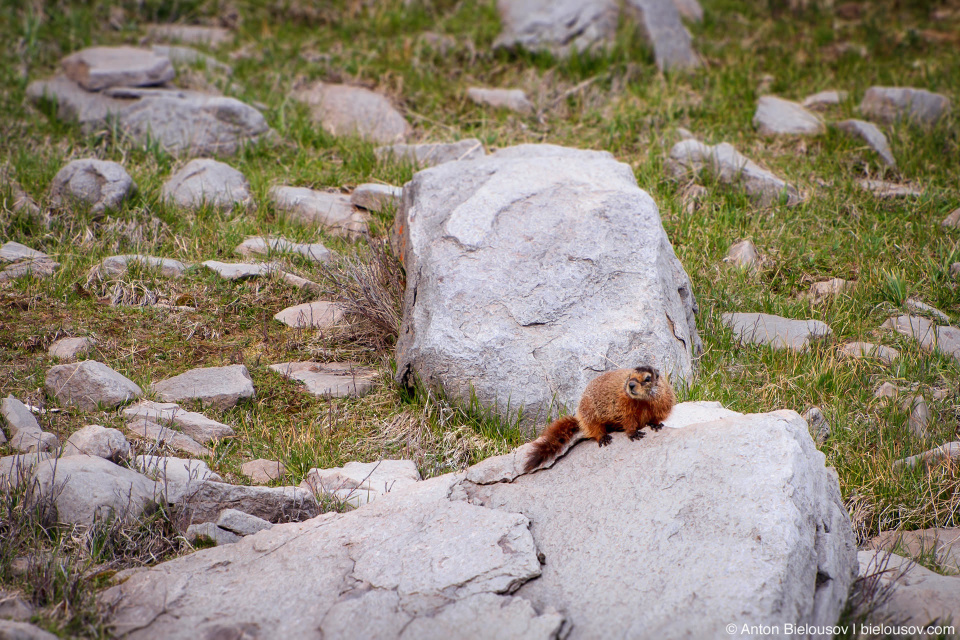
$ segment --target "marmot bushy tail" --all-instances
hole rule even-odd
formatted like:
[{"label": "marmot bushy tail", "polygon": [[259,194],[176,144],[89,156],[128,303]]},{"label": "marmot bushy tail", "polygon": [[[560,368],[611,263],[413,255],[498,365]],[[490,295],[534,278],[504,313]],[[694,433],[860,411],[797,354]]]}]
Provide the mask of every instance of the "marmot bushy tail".
[{"label": "marmot bushy tail", "polygon": [[643,437],[642,429],[647,426],[658,432],[676,402],[675,394],[667,378],[662,376],[654,367],[640,366],[633,369],[621,369],[603,373],[588,384],[579,403],[576,415],[563,417],[550,424],[533,444],[532,449],[524,468],[527,473],[537,468],[550,458],[556,456],[578,431],[582,431],[586,437],[596,440],[601,447],[611,443],[610,431],[625,431],[632,441]]}]

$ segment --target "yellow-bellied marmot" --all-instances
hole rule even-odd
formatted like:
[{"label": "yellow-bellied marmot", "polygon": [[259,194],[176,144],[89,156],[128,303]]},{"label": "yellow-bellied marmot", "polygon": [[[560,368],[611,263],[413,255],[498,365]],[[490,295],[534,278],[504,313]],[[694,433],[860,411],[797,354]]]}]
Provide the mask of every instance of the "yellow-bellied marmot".
[{"label": "yellow-bellied marmot", "polygon": [[536,469],[549,459],[557,455],[578,430],[587,437],[596,440],[601,447],[611,442],[609,432],[622,430],[633,440],[643,437],[642,429],[648,425],[656,432],[663,427],[662,421],[668,416],[676,401],[675,395],[669,380],[651,366],[640,366],[633,369],[620,369],[603,373],[588,384],[579,403],[576,415],[561,417],[548,426],[534,443],[525,467],[526,473]]}]

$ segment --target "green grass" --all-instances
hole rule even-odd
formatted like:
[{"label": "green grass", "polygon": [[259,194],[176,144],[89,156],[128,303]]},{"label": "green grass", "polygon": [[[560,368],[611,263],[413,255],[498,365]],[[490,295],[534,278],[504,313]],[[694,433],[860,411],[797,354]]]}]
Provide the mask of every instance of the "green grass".
[{"label": "green grass", "polygon": [[[242,461],[262,457],[282,460],[296,484],[310,469],[387,456],[412,456],[425,476],[444,473],[513,448],[525,439],[517,425],[498,420],[476,402],[459,406],[422,389],[410,394],[393,383],[390,337],[361,326],[331,334],[289,330],[270,319],[277,310],[315,297],[271,279],[228,284],[198,266],[176,281],[136,268],[116,283],[87,278],[91,268],[107,255],[140,252],[198,264],[207,259],[239,260],[232,250],[246,235],[274,233],[299,241],[321,241],[345,256],[370,256],[363,247],[286,221],[265,201],[268,188],[281,184],[345,189],[370,180],[402,185],[414,174],[410,166],[377,163],[371,143],[328,136],[290,96],[295,86],[316,80],[362,83],[388,95],[413,124],[420,141],[478,137],[490,148],[541,142],[607,150],[634,169],[639,185],[652,194],[701,307],[698,325],[705,347],[696,379],[681,391],[682,399],[715,400],[741,412],[820,407],[833,429],[822,450],[839,473],[842,492],[861,540],[887,529],[957,525],[959,471],[951,465],[895,473],[892,461],[954,439],[958,425],[960,365],[948,357],[923,353],[914,342],[878,329],[912,295],[960,319],[959,281],[949,276],[949,265],[960,260],[960,230],[942,230],[938,222],[960,204],[960,48],[958,3],[866,3],[861,20],[840,20],[826,8],[770,19],[768,2],[757,0],[705,0],[705,22],[690,27],[706,66],[693,74],[660,75],[632,23],[624,22],[610,51],[561,60],[549,55],[491,51],[499,26],[493,2],[438,0],[404,9],[401,1],[233,2],[240,19],[234,43],[206,51],[235,68],[229,81],[211,72],[208,81],[245,102],[258,102],[282,142],[252,146],[226,161],[248,176],[258,205],[255,211],[183,213],[160,202],[160,186],[184,162],[153,145],[134,145],[107,129],[85,134],[25,100],[27,82],[53,74],[61,56],[88,45],[137,43],[148,21],[214,22],[223,11],[211,0],[83,3],[0,1],[0,77],[0,159],[42,206],[54,175],[69,159],[92,156],[121,162],[140,187],[133,199],[105,218],[74,209],[52,209],[50,228],[9,210],[11,188],[0,185],[0,237],[46,251],[62,264],[55,277],[0,286],[0,394],[54,407],[43,391],[47,346],[59,336],[90,335],[99,340],[94,356],[143,386],[194,367],[244,362],[253,376],[257,397],[228,411],[204,413],[236,427],[238,437],[215,446],[209,464],[230,482],[245,482],[238,469]],[[825,114],[830,122],[855,116],[862,93],[872,84],[916,86],[944,93],[954,101],[954,113],[929,130],[905,123],[885,129],[900,168],[889,169],[859,141],[833,130],[815,139],[763,139],[751,124],[762,82],[769,92],[794,100],[824,89],[848,90],[849,98]],[[687,207],[686,185],[666,178],[663,165],[683,126],[710,144],[725,142],[800,187],[806,199],[796,207],[757,208],[739,189],[702,176],[707,192],[696,207]],[[759,311],[828,322],[834,335],[802,355],[737,345],[721,323],[722,312]],[[321,400],[267,370],[270,362],[347,357],[381,371],[376,391],[363,399]],[[917,384],[932,408],[928,440],[911,437],[899,401],[876,400],[872,390],[883,381]],[[469,85],[522,87],[538,109],[528,117],[476,106],[464,97]],[[65,407],[42,417],[43,425],[63,438],[86,423],[122,426],[116,411],[84,412]],[[141,297],[146,289],[172,304],[196,306],[198,311],[177,314],[148,307],[112,307],[99,301],[116,284]],[[842,358],[839,346],[857,339],[899,348],[903,358],[893,366]],[[881,202],[854,184],[864,176],[910,183],[923,191],[921,198]],[[730,244],[750,237],[766,260],[757,274],[743,273],[720,262]],[[853,291],[816,305],[803,296],[812,282],[834,277],[858,281]],[[302,276],[331,285],[322,268],[291,257],[287,267]],[[419,39],[424,30],[454,36],[454,49],[444,54]],[[374,236],[384,239],[393,222],[389,213],[378,218]],[[58,617],[49,627],[79,633]],[[192,81],[206,76],[201,67],[186,70]],[[947,389],[945,399],[932,401],[934,389]],[[930,41],[931,29],[949,41]]]}]

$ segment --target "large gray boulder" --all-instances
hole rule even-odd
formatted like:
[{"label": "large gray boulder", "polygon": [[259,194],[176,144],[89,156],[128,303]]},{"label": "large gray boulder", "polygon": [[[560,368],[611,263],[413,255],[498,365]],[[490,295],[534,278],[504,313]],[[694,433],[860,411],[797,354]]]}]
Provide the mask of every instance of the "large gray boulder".
[{"label": "large gray boulder", "polygon": [[564,56],[574,50],[582,52],[596,47],[605,47],[611,43],[616,33],[620,10],[618,0],[498,0],[497,7],[501,18],[502,30],[494,44],[499,47],[521,47],[533,51],[545,50]]},{"label": "large gray boulder", "polygon": [[137,188],[135,183],[123,167],[118,163],[93,159],[78,159],[68,163],[56,174],[51,185],[52,202],[56,205],[66,205],[80,203],[90,208],[90,212],[99,213],[109,209],[117,209]]},{"label": "large gray boulder", "polygon": [[[317,516],[320,512],[315,496],[310,490],[293,486],[271,487],[234,485],[207,479],[199,484],[191,483],[185,487],[181,484],[177,489],[178,500],[188,521],[194,523],[215,522],[222,510],[229,508],[238,510],[274,523],[306,520]],[[169,496],[168,501],[174,502]]]},{"label": "large gray boulder", "polygon": [[521,409],[529,422],[559,406],[574,408],[588,382],[603,370],[648,363],[680,379],[690,379],[700,342],[695,325],[696,305],[689,281],[663,229],[655,202],[637,186],[632,170],[607,153],[541,145],[526,145],[505,149],[484,159],[446,164],[420,172],[404,188],[403,206],[397,217],[407,278],[402,329],[397,347],[397,380],[408,385],[416,378],[467,400],[474,394],[484,404],[505,415]]},{"label": "large gray boulder", "polygon": [[219,409],[227,409],[236,405],[239,400],[254,397],[255,391],[251,377],[246,367],[242,364],[217,367],[196,368],[155,383],[151,387],[164,402],[175,402],[194,399],[200,400],[203,405]]},{"label": "large gray boulder", "polygon": [[192,160],[171,176],[161,189],[161,198],[166,201],[192,211],[207,205],[229,211],[238,206],[245,208],[254,205],[249,183],[243,174],[229,165],[207,158]]},{"label": "large gray boulder", "polygon": [[75,406],[85,410],[95,410],[99,404],[110,409],[142,395],[142,389],[130,380],[102,363],[90,359],[79,363],[56,365],[47,371],[45,385],[46,391],[62,403]]},{"label": "large gray boulder", "polygon": [[939,575],[907,558],[881,550],[865,550],[858,553],[860,576],[876,582],[877,587],[886,593],[867,621],[877,623],[887,623],[894,621],[905,627],[912,625],[922,627],[960,621],[960,577]]},{"label": "large gray boulder", "polygon": [[591,441],[577,444],[551,468],[521,475],[526,447],[471,467],[464,476],[451,474],[414,483],[347,514],[327,513],[303,523],[277,525],[227,547],[208,549],[139,572],[104,594],[114,632],[132,638],[194,638],[270,629],[271,637],[324,638],[557,638],[725,638],[727,624],[779,623],[828,625],[836,623],[858,568],[852,529],[841,500],[837,477],[824,463],[799,415],[789,411],[744,416],[707,403],[688,403],[664,430],[636,443],[617,433],[611,445],[599,450]]},{"label": "large gray boulder", "polygon": [[61,61],[61,65],[67,77],[76,82],[83,88],[89,91],[98,91],[116,86],[132,87],[158,85],[172,80],[175,76],[175,71],[169,58],[146,49],[124,46],[118,47],[91,47],[74,52]]}]

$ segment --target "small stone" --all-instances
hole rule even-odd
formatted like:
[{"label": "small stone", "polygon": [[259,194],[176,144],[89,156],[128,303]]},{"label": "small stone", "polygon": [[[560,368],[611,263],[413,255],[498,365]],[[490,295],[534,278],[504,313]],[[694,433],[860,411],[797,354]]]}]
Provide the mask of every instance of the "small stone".
[{"label": "small stone", "polygon": [[838,105],[843,101],[847,99],[848,93],[845,91],[828,90],[813,94],[805,98],[801,104],[802,107],[809,109],[821,110],[833,106]]},{"label": "small stone", "polygon": [[399,207],[403,192],[403,188],[390,185],[366,183],[357,186],[351,195],[350,200],[353,205],[371,211],[380,211],[389,207]]},{"label": "small stone", "polygon": [[35,452],[56,452],[59,448],[59,441],[55,434],[48,432],[42,431],[40,432],[22,432],[9,440],[8,444],[10,448],[18,452],[26,453]]},{"label": "small stone", "polygon": [[427,168],[448,162],[474,159],[485,156],[484,146],[478,139],[472,138],[453,143],[429,143],[412,145],[400,144],[375,149],[376,156],[379,160],[413,164],[421,168]]},{"label": "small stone", "polygon": [[153,384],[152,389],[165,402],[177,402],[182,400],[199,399],[203,405],[219,409],[227,409],[235,406],[240,399],[252,398],[255,394],[251,376],[243,364],[218,367],[197,368]]},{"label": "small stone", "polygon": [[235,509],[226,509],[221,512],[216,524],[220,528],[240,536],[245,536],[252,535],[264,530],[272,528],[273,524],[266,520]]},{"label": "small stone", "polygon": [[303,244],[293,242],[281,237],[277,238],[257,237],[249,237],[236,247],[235,252],[243,256],[262,255],[269,255],[285,253],[292,253],[300,255],[314,262],[329,262],[332,258],[332,252],[321,243]]},{"label": "small stone", "polygon": [[[14,592],[0,590],[0,619],[18,622],[22,622],[30,620],[34,613],[34,607]],[[0,627],[0,637],[11,637],[9,636],[3,636],[3,629]]]},{"label": "small stone", "polygon": [[903,335],[914,338],[926,352],[940,351],[960,362],[960,329],[950,326],[936,326],[928,319],[916,316],[904,315],[890,318],[881,325],[882,328],[891,329]]},{"label": "small stone", "polygon": [[628,0],[624,5],[624,11],[631,14],[641,29],[642,34],[653,50],[656,66],[662,71],[673,71],[694,69],[700,65],[700,60],[693,48],[691,35],[682,23],[677,5],[674,0]]},{"label": "small stone", "polygon": [[803,414],[803,418],[807,421],[808,425],[814,436],[815,441],[819,444],[824,443],[831,433],[831,427],[819,408],[814,406],[809,409]]},{"label": "small stone", "polygon": [[131,177],[119,163],[94,159],[80,159],[72,161],[59,170],[54,178],[51,187],[52,203],[58,206],[65,206],[78,203],[89,208],[91,212],[98,213],[119,208],[122,204],[137,188]]},{"label": "small stone", "polygon": [[862,189],[870,192],[877,197],[881,199],[886,199],[906,197],[921,197],[923,193],[908,186],[881,180],[858,179],[856,183]]},{"label": "small stone", "polygon": [[27,276],[32,276],[38,278],[42,278],[51,276],[59,266],[59,263],[46,259],[34,259],[15,263],[5,268],[0,274],[0,283],[9,281]]},{"label": "small stone", "polygon": [[950,396],[951,392],[949,389],[935,389],[932,394],[932,399],[935,401],[941,401],[946,399]]},{"label": "small stone", "polygon": [[244,263],[225,263],[217,261],[209,260],[202,263],[202,265],[214,271],[223,278],[229,280],[237,280],[260,276],[271,275],[278,272],[280,267],[275,263],[258,263],[254,264]]},{"label": "small stone", "polygon": [[51,454],[47,452],[32,452],[0,457],[0,491],[17,487],[23,481],[31,478],[35,467],[39,462],[50,458]]},{"label": "small stone", "polygon": [[301,485],[319,495],[324,494],[331,495],[344,502],[356,507],[366,504],[391,491],[396,491],[417,483],[421,478],[415,463],[410,460],[382,460],[370,463],[350,462],[342,467],[327,469],[311,469]]},{"label": "small stone", "polygon": [[126,430],[134,437],[144,439],[150,442],[155,446],[164,445],[192,456],[210,456],[212,451],[189,437],[170,427],[163,426],[144,418],[129,421],[125,426]]},{"label": "small stone", "polygon": [[770,136],[783,135],[820,135],[826,131],[826,127],[821,119],[797,103],[772,96],[763,96],[759,100],[757,109],[753,119],[754,124],[762,135]]},{"label": "small stone", "polygon": [[244,208],[253,207],[253,201],[249,183],[242,173],[226,164],[206,158],[192,160],[170,178],[161,188],[161,199],[191,211],[207,206],[219,208],[230,211],[236,206]]},{"label": "small stone", "polygon": [[288,272],[281,272],[281,278],[283,281],[296,287],[304,289],[312,293],[317,294],[321,293],[322,287],[317,283]]},{"label": "small stone", "polygon": [[855,358],[875,358],[887,365],[892,365],[899,357],[899,351],[889,347],[862,342],[853,342],[845,344],[841,347],[841,351],[844,355]]},{"label": "small stone", "polygon": [[837,128],[846,133],[860,137],[878,154],[886,165],[890,167],[896,167],[896,161],[889,146],[886,136],[876,126],[871,123],[860,120],[850,119],[837,123]]},{"label": "small stone", "polygon": [[619,3],[614,0],[595,0],[587,3],[582,0],[535,0],[526,2],[516,1],[503,1],[496,3],[503,29],[494,42],[494,48],[525,49],[531,51],[549,51],[558,56],[565,57],[574,51],[603,50],[612,43],[616,35],[620,8]]},{"label": "small stone", "polygon": [[187,540],[192,544],[197,542],[202,539],[206,539],[212,541],[217,546],[236,543],[242,538],[231,532],[225,530],[219,527],[215,523],[209,522],[199,524],[195,524],[191,525],[187,528],[186,535]]},{"label": "small stone", "polygon": [[768,314],[756,313],[723,313],[723,323],[733,330],[742,343],[767,344],[774,349],[788,349],[796,351],[805,351],[811,342],[832,335],[832,331],[827,324],[816,320],[795,320]]},{"label": "small stone", "polygon": [[0,404],[0,412],[7,424],[11,439],[22,433],[38,433],[42,431],[41,427],[27,406],[10,394]]},{"label": "small stone", "polygon": [[365,88],[318,82],[308,88],[294,93],[294,98],[310,106],[313,119],[333,136],[347,136],[356,135],[362,139],[382,144],[402,141],[412,132],[412,128],[400,112],[396,110],[386,97]]},{"label": "small stone", "polygon": [[960,574],[960,529],[954,528],[931,528],[908,531],[886,530],[870,540],[864,545],[864,549],[880,549],[892,552],[898,548],[912,557],[916,559],[932,555],[936,558],[937,565],[948,574]]},{"label": "small stone", "polygon": [[338,193],[331,193],[298,187],[278,186],[270,190],[269,197],[278,211],[285,213],[288,217],[301,223],[318,224],[337,235],[355,236],[367,232],[368,214],[360,211],[351,205],[349,197]]},{"label": "small stone", "polygon": [[931,466],[943,460],[947,459],[955,461],[960,459],[960,442],[948,442],[948,443],[916,455],[895,461],[893,465],[894,469],[905,467],[909,468],[921,464],[927,466]]},{"label": "small stone", "polygon": [[88,337],[78,337],[74,338],[63,338],[56,341],[48,348],[48,356],[67,362],[71,362],[92,350],[96,345],[96,341]]},{"label": "small stone", "polygon": [[933,125],[950,110],[950,100],[945,96],[920,89],[876,86],[868,89],[860,106],[860,110],[866,117],[884,123],[891,123],[899,119],[907,119],[921,125]]},{"label": "small stone", "polygon": [[241,464],[241,473],[249,478],[255,484],[262,485],[281,478],[288,472],[282,462],[265,459],[258,459]]},{"label": "small stone", "polygon": [[908,298],[905,302],[905,306],[909,312],[919,315],[924,315],[932,317],[946,324],[950,324],[950,320],[949,316],[938,309],[921,301],[914,298]]},{"label": "small stone", "polygon": [[187,411],[174,403],[160,403],[144,400],[136,404],[125,408],[122,413],[129,418],[141,417],[158,424],[168,424],[173,426],[198,442],[207,443],[235,435],[233,428],[208,418],[199,413]]},{"label": "small stone", "polygon": [[21,260],[25,260],[46,259],[50,257],[47,254],[37,251],[17,242],[10,241],[0,246],[0,262],[17,262]]},{"label": "small stone", "polygon": [[51,633],[26,622],[6,620],[0,620],[0,637],[4,640],[57,640],[57,636]]},{"label": "small stone", "polygon": [[508,109],[519,113],[526,114],[533,112],[534,108],[523,91],[518,89],[496,89],[472,87],[467,89],[467,96],[476,104]]},{"label": "small stone", "polygon": [[190,65],[201,64],[209,71],[213,71],[229,75],[232,73],[232,68],[210,56],[190,47],[183,46],[153,45],[151,50],[157,54],[169,58],[172,63]]},{"label": "small stone", "polygon": [[749,269],[755,272],[760,268],[760,259],[756,248],[752,241],[747,240],[736,243],[729,248],[726,257],[722,260],[739,268]]},{"label": "small stone", "polygon": [[901,389],[895,385],[889,382],[884,382],[875,390],[874,395],[875,398],[895,398],[901,393]]},{"label": "small stone", "polygon": [[130,47],[92,47],[75,52],[62,60],[61,65],[66,76],[88,91],[96,91],[115,86],[145,86],[158,85],[171,81],[175,76],[175,72],[169,59],[149,50]]},{"label": "small stone", "polygon": [[99,269],[101,274],[112,277],[119,277],[125,274],[132,264],[137,264],[143,269],[152,269],[159,270],[161,276],[176,278],[182,277],[187,269],[187,265],[177,260],[136,254],[111,255],[100,262]]},{"label": "small stone", "polygon": [[944,229],[953,228],[960,228],[960,208],[957,208],[952,212],[942,221],[941,225]]},{"label": "small stone", "polygon": [[79,363],[58,365],[48,369],[45,381],[45,390],[64,404],[76,406],[82,409],[92,411],[101,406],[108,408],[115,407],[143,394],[142,389],[130,380],[102,363],[90,359]]},{"label": "small stone", "polygon": [[852,290],[856,283],[838,278],[834,278],[824,281],[820,281],[812,284],[807,295],[815,303],[820,302],[838,295]]},{"label": "small stone", "polygon": [[148,37],[153,40],[207,45],[212,47],[216,47],[233,39],[233,35],[228,29],[221,27],[213,27],[194,25],[164,24],[147,25]]},{"label": "small stone", "polygon": [[85,455],[96,456],[119,464],[130,456],[130,444],[119,430],[108,428],[99,425],[88,425],[73,433],[67,441],[62,456]]},{"label": "small stone", "polygon": [[270,368],[285,377],[303,382],[308,392],[319,397],[330,398],[361,396],[373,390],[377,374],[376,370],[362,367],[350,362],[342,363],[291,362],[269,365]]},{"label": "small stone", "polygon": [[909,412],[908,426],[910,431],[915,437],[923,439],[929,436],[927,428],[930,420],[930,414],[929,409],[925,400],[922,396],[917,395],[906,398],[901,407],[903,411]]},{"label": "small stone", "polygon": [[336,302],[318,301],[316,302],[306,303],[289,307],[275,314],[274,319],[292,328],[327,328],[340,324],[345,316],[343,306]]}]

